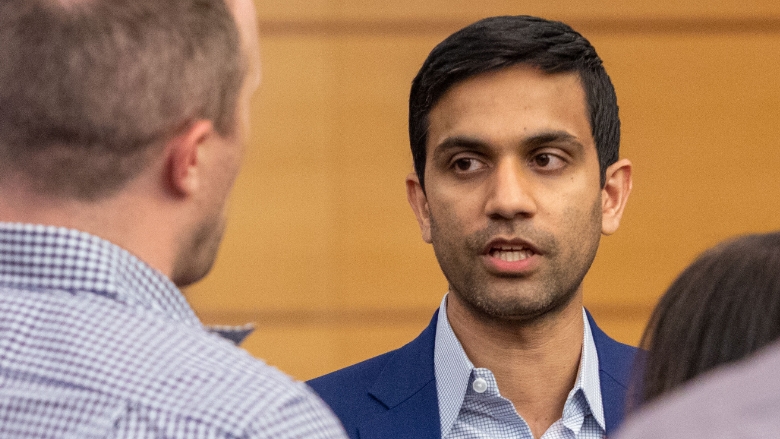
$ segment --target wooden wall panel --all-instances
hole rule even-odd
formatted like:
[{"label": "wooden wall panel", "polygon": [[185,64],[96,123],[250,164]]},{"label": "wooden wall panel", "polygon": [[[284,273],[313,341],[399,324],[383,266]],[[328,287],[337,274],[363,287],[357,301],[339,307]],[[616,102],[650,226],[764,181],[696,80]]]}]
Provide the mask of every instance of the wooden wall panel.
[{"label": "wooden wall panel", "polygon": [[[382,16],[384,2],[346,2],[276,3],[262,1],[260,8],[264,79],[253,105],[253,136],[232,199],[231,219],[216,267],[206,280],[186,292],[203,321],[214,323],[258,322],[258,331],[244,345],[249,351],[299,378],[309,378],[403,345],[423,329],[447,288],[430,247],[421,242],[416,223],[405,199],[403,178],[412,169],[407,137],[406,108],[409,83],[432,46],[461,25],[515,3],[488,2],[483,10],[457,1],[449,10],[439,3],[393,3],[396,9]],[[668,4],[635,1],[627,2],[553,2],[545,15],[542,3],[527,3],[532,12],[548,16],[564,13],[594,43],[616,85],[623,124],[622,155],[634,161],[634,189],[622,226],[614,236],[604,238],[595,265],[586,279],[586,303],[605,330],[620,340],[636,344],[653,303],[680,270],[703,249],[733,234],[780,229],[780,215],[775,205],[780,193],[775,171],[780,165],[776,128],[780,110],[780,22],[773,21],[780,8],[769,2],[753,2],[737,13],[737,2]],[[739,26],[729,25],[725,17],[749,17]],[[437,16],[432,4],[444,11]]]},{"label": "wooden wall panel", "polygon": [[780,166],[779,141],[775,133],[780,112],[780,33],[759,34],[632,36],[615,37],[596,35],[591,39],[600,50],[616,85],[623,123],[622,153],[635,163],[635,187],[621,229],[615,237],[605,239],[588,289],[606,290],[609,283],[615,292],[588,296],[591,303],[614,305],[652,303],[678,272],[702,250],[734,234],[772,230],[780,227],[780,212],[775,208],[780,191],[775,170]]},{"label": "wooden wall panel", "polygon": [[313,378],[322,374],[363,360],[371,356],[377,355],[397,348],[411,340],[420,333],[430,320],[431,315],[426,315],[423,319],[416,321],[407,319],[391,324],[379,324],[367,321],[317,327],[307,326],[283,326],[261,327],[243,343],[243,347],[251,352],[256,353],[267,362],[300,379]]}]

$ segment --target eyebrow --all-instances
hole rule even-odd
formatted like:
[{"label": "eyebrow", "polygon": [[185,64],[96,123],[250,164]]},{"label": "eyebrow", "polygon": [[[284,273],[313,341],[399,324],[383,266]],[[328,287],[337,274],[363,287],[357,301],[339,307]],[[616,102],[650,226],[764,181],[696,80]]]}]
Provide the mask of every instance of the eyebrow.
[{"label": "eyebrow", "polygon": [[569,145],[577,149],[577,151],[584,151],[585,147],[576,136],[564,131],[556,130],[554,131],[547,131],[532,135],[524,139],[522,143],[530,147],[538,147],[550,144],[564,144]]},{"label": "eyebrow", "polygon": [[[553,130],[539,132],[523,138],[519,144],[525,147],[530,148],[543,146],[549,144],[568,144],[575,147],[579,150],[584,150],[584,145],[579,141],[577,137],[565,131],[559,130]],[[434,156],[445,152],[452,149],[470,149],[478,151],[488,149],[490,143],[476,137],[466,136],[455,136],[444,139],[444,141],[434,147]]]},{"label": "eyebrow", "polygon": [[466,136],[455,136],[447,138],[442,142],[434,147],[434,152],[440,153],[452,149],[460,148],[467,149],[474,149],[478,150],[487,148],[488,144],[487,142],[483,141],[478,138]]}]

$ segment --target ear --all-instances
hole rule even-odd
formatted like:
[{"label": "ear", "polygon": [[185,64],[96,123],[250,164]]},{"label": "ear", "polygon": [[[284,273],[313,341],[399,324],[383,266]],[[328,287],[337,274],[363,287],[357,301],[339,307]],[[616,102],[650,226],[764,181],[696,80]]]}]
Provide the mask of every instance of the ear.
[{"label": "ear", "polygon": [[207,120],[197,120],[169,141],[166,148],[168,152],[167,164],[168,181],[173,192],[180,196],[189,196],[197,191],[201,183],[201,160],[202,148],[211,137],[215,134],[212,122]]},{"label": "ear", "polygon": [[605,177],[605,184],[602,190],[602,234],[609,235],[613,233],[618,229],[623,212],[632,188],[632,165],[630,161],[626,159],[621,159],[607,168]]},{"label": "ear", "polygon": [[422,188],[416,173],[412,172],[406,178],[407,199],[411,207],[414,212],[421,230],[422,238],[426,243],[431,243],[430,213],[426,195]]}]

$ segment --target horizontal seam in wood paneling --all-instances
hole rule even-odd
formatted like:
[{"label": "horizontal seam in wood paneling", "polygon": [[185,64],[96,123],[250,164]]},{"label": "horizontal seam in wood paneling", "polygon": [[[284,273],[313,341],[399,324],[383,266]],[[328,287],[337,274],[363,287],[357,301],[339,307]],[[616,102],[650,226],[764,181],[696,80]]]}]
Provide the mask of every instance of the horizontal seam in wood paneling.
[{"label": "horizontal seam in wood paneling", "polygon": [[275,327],[288,326],[366,326],[417,323],[431,318],[434,309],[410,309],[408,310],[283,310],[271,311],[267,310],[259,311],[219,311],[197,312],[204,322],[221,324],[225,323],[236,324],[248,322],[252,322],[259,326],[271,326]]},{"label": "horizontal seam in wood paneling", "polygon": [[[583,34],[733,34],[756,33],[780,33],[780,17],[757,17],[755,18],[623,18],[601,19],[574,19],[566,22]],[[469,24],[471,20],[417,20],[413,19],[361,20],[336,19],[330,20],[283,20],[259,18],[260,36],[293,36],[298,35],[319,36],[384,35],[391,36],[444,34],[453,32]]]},{"label": "horizontal seam in wood paneling", "polygon": [[[435,308],[420,308],[419,309],[361,310],[303,310],[221,311],[211,310],[197,313],[203,321],[209,324],[241,324],[251,322],[258,326],[265,327],[318,327],[341,326],[384,326],[402,324],[415,324],[428,321],[431,317]],[[619,319],[646,318],[653,306],[637,305],[592,305],[587,308],[598,318],[611,319]]]}]

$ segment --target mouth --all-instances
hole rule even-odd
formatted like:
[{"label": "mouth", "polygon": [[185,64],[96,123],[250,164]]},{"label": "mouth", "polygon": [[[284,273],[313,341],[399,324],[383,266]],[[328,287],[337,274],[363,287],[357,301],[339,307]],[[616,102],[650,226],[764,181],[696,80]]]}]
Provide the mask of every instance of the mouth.
[{"label": "mouth", "polygon": [[507,273],[518,274],[527,273],[533,270],[539,263],[539,259],[534,256],[542,255],[536,246],[529,242],[518,238],[509,239],[503,238],[497,238],[490,241],[483,250],[483,254],[490,271],[507,274]]},{"label": "mouth", "polygon": [[500,259],[509,261],[516,260],[521,260],[536,254],[541,254],[537,247],[532,243],[526,240],[519,238],[505,238],[499,237],[491,240],[483,247],[483,254],[489,255]]},{"label": "mouth", "polygon": [[490,248],[487,254],[491,257],[507,262],[514,262],[524,260],[534,255],[535,254],[532,249],[520,246],[500,245],[495,245]]}]

